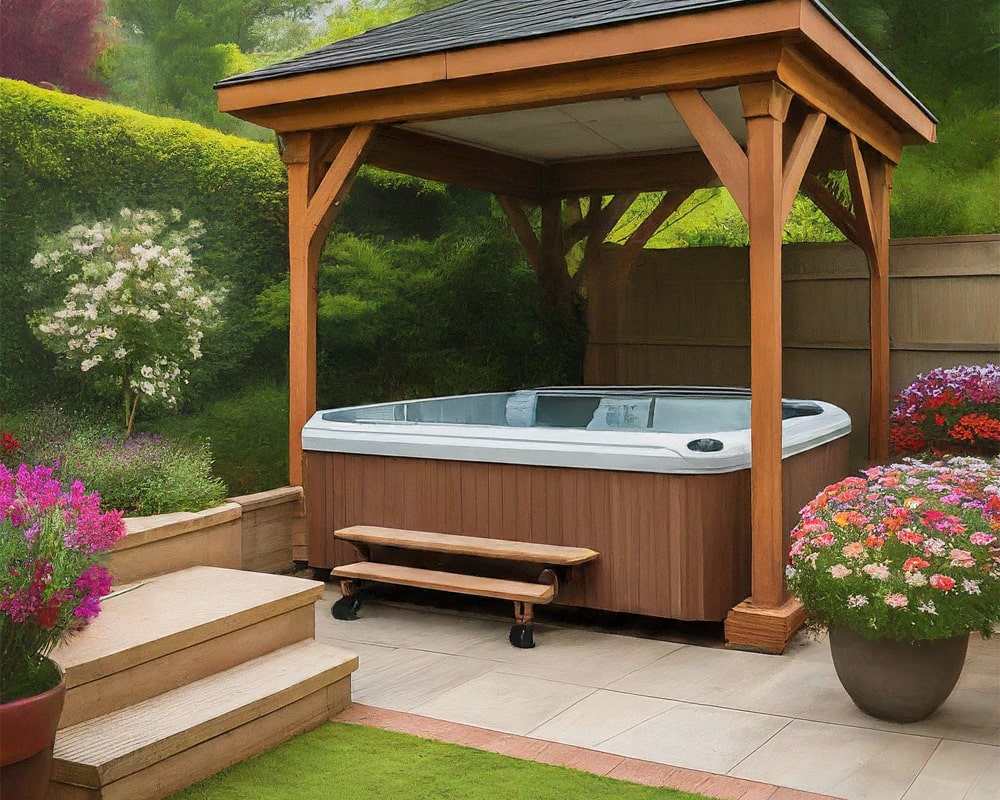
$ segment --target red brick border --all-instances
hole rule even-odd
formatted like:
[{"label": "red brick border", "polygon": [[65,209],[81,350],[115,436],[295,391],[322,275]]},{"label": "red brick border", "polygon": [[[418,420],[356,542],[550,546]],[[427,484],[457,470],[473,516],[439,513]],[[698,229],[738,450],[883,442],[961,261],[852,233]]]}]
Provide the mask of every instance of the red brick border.
[{"label": "red brick border", "polygon": [[836,800],[828,796],[737,778],[620,756],[579,747],[489,730],[361,704],[353,704],[334,718],[336,722],[361,725],[410,734],[518,758],[567,767],[630,782],[654,786],[664,786],[726,800]]}]

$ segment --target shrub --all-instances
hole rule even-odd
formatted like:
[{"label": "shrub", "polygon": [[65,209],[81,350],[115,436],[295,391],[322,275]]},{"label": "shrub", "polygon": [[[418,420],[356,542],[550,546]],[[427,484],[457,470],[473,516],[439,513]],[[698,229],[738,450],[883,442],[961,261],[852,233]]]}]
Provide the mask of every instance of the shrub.
[{"label": "shrub", "polygon": [[207,442],[195,448],[179,445],[154,434],[142,433],[126,438],[118,436],[98,436],[90,431],[75,434],[70,440],[58,473],[63,482],[86,479],[88,487],[99,493],[105,506],[119,509],[129,515],[141,516],[181,511],[199,511],[222,503],[227,493],[225,484],[212,474],[212,455]]},{"label": "shrub", "polygon": [[1000,367],[992,364],[935,369],[925,375],[921,374],[897,397],[890,419],[890,444],[894,452],[900,455],[913,455],[929,450],[936,454],[961,453],[972,455],[995,456],[1000,454]]},{"label": "shrub", "polygon": [[204,336],[217,322],[217,297],[205,291],[198,282],[191,252],[204,227],[196,220],[181,226],[181,213],[175,209],[167,217],[154,211],[122,209],[117,218],[72,227],[67,231],[43,239],[32,263],[46,284],[64,296],[31,317],[37,335],[48,348],[91,377],[100,393],[124,401],[124,427],[127,436],[131,431],[140,396],[148,403],[175,407],[189,376],[188,365],[202,356],[201,345]]},{"label": "shrub", "polygon": [[106,424],[70,413],[53,406],[44,406],[31,412],[22,412],[8,420],[9,433],[19,440],[20,448],[3,459],[5,463],[16,460],[32,465],[55,466],[53,476],[67,486],[78,480],[99,494],[105,507],[118,509],[126,514],[139,516],[180,511],[198,511],[219,504],[227,495],[226,484],[213,474],[213,461],[209,443],[181,444],[155,434],[141,433],[127,437]]}]

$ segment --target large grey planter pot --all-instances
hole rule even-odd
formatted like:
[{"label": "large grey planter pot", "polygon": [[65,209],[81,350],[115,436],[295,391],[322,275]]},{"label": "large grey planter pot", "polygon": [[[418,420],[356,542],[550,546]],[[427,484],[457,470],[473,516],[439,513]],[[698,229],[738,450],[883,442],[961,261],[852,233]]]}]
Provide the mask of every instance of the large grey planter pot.
[{"label": "large grey planter pot", "polygon": [[839,679],[850,697],[861,710],[880,719],[896,722],[914,722],[928,717],[946,700],[956,685],[964,665],[969,637],[968,633],[953,638],[907,643],[887,639],[869,640],[849,629],[831,629],[829,638],[834,665]]}]

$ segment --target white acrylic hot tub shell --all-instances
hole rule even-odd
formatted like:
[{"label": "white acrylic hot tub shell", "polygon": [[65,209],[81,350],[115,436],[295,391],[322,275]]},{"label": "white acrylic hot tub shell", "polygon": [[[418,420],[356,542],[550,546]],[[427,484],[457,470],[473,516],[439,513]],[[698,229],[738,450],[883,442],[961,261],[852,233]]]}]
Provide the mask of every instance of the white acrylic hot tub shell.
[{"label": "white acrylic hot tub shell", "polygon": [[[318,411],[302,429],[302,449],[309,451],[593,469],[682,474],[705,474],[729,472],[750,468],[750,429],[723,432],[671,433],[629,430],[600,431],[575,428],[526,427],[389,420],[338,422],[322,418],[329,411]],[[841,408],[819,401],[809,401],[823,409],[821,414],[783,420],[783,459],[850,434],[850,418]],[[716,452],[698,452],[688,449],[687,443],[702,436],[720,440],[724,447]],[[397,403],[366,406],[375,413]]]}]

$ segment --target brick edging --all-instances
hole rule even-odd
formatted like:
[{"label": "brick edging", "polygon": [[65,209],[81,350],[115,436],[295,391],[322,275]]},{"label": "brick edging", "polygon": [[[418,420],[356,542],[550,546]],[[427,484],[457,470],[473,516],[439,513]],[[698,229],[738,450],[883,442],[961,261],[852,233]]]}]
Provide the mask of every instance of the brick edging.
[{"label": "brick edging", "polygon": [[829,796],[738,778],[625,757],[585,748],[511,734],[360,704],[353,704],[332,719],[336,722],[361,725],[409,734],[518,758],[571,768],[630,782],[654,786],[663,786],[726,800],[836,800]]}]

